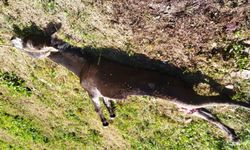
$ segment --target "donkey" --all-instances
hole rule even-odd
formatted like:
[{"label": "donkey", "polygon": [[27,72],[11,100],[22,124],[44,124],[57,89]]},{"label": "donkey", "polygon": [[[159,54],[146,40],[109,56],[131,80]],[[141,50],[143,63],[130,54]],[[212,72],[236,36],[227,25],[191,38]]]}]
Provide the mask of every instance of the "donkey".
[{"label": "donkey", "polygon": [[243,107],[249,110],[250,108],[250,104],[242,102],[233,101],[231,98],[224,95],[214,96],[203,96],[199,95],[183,81],[173,76],[163,73],[158,72],[153,70],[138,68],[126,65],[100,57],[100,58],[88,54],[81,48],[73,46],[53,35],[58,29],[55,27],[53,32],[44,31],[44,34],[38,35],[36,34],[23,37],[13,37],[11,41],[14,47],[23,51],[35,58],[42,58],[47,57],[53,61],[63,66],[71,71],[80,78],[80,84],[85,89],[92,100],[96,111],[101,119],[103,126],[108,126],[109,124],[101,109],[100,102],[101,97],[110,115],[110,119],[114,119],[116,115],[112,101],[123,99],[125,99],[129,96],[134,95],[139,95],[137,96],[146,95],[167,100],[177,105],[180,109],[185,111],[186,113],[194,115],[206,120],[213,124],[214,124],[227,133],[227,135],[232,141],[236,141],[239,139],[233,129],[224,124],[216,117],[204,107],[208,106],[229,105],[233,105]]}]

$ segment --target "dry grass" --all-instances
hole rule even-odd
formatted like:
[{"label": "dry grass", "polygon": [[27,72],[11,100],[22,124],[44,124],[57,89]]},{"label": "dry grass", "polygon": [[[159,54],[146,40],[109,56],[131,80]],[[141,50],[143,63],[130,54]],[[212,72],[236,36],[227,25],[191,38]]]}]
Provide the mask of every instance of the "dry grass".
[{"label": "dry grass", "polygon": [[[232,79],[229,74],[239,69],[235,63],[235,56],[227,60],[223,60],[221,53],[213,54],[211,45],[217,43],[216,47],[226,48],[233,42],[249,37],[249,19],[249,4],[232,4],[228,0],[223,4],[199,1],[195,3],[187,1],[170,1],[172,7],[166,8],[167,14],[162,10],[169,4],[164,1],[131,1],[57,0],[52,1],[46,0],[26,0],[20,1],[14,0],[0,1],[0,71],[14,74],[26,81],[24,85],[31,89],[31,95],[18,91],[4,82],[0,82],[0,144],[2,148],[31,149],[247,149],[250,144],[249,112],[241,109],[235,109],[231,107],[219,107],[211,110],[215,113],[227,124],[235,128],[241,139],[240,145],[235,145],[225,139],[225,135],[212,125],[206,122],[181,113],[172,105],[164,101],[146,97],[132,97],[127,101],[117,103],[117,111],[118,117],[106,130],[102,126],[85,91],[81,89],[78,78],[64,68],[46,59],[42,60],[34,60],[26,55],[12,48],[3,47],[3,45],[10,45],[9,40],[13,34],[13,24],[23,27],[33,22],[41,27],[45,27],[50,21],[62,22],[62,29],[56,35],[74,45],[83,46],[90,45],[97,48],[111,47],[120,49],[130,54],[136,53],[144,53],[149,57],[167,61],[177,66],[189,67],[189,70],[201,71],[225,84],[233,84],[238,87],[240,93],[246,93],[249,88],[249,81],[242,82],[242,79]],[[232,24],[229,31],[223,28]],[[214,18],[215,13],[220,14]],[[237,26],[233,25],[237,22]]]}]

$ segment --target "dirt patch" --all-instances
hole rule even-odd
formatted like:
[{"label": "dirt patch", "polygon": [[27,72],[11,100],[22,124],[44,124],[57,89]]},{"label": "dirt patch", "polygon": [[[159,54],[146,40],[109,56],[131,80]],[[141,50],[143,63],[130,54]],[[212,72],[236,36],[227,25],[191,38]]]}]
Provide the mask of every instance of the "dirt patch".
[{"label": "dirt patch", "polygon": [[121,24],[131,28],[133,32],[133,37],[131,41],[132,45],[135,47],[136,51],[148,54],[151,57],[170,61],[179,66],[186,66],[195,62],[195,55],[202,51],[208,51],[211,47],[211,43],[221,41],[222,39],[227,40],[235,40],[233,36],[229,36],[234,32],[238,30],[247,30],[249,27],[249,12],[250,8],[247,1],[236,2],[228,1],[196,1],[180,0],[176,1],[172,0],[156,0],[150,1],[146,0],[140,1],[136,1],[132,0],[128,1],[123,0],[122,2],[112,1],[113,15],[112,20],[114,24]]}]

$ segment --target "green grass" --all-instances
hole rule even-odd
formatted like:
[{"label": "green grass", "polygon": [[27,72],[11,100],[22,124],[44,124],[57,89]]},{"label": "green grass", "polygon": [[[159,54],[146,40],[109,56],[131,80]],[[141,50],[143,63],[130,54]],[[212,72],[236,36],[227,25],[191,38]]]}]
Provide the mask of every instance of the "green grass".
[{"label": "green grass", "polygon": [[[65,70],[60,67],[56,67],[43,70],[39,68],[35,69],[37,78],[33,78],[32,84],[35,89],[31,96],[19,93],[10,88],[6,88],[5,84],[1,84],[0,88],[2,92],[0,104],[1,113],[0,114],[0,129],[4,131],[5,136],[9,136],[15,139],[14,141],[6,138],[0,142],[1,147],[10,147],[18,149],[39,147],[38,149],[46,148],[51,149],[85,148],[89,149],[109,147],[116,150],[119,146],[123,149],[129,148],[136,149],[191,149],[195,148],[200,149],[233,149],[238,147],[238,146],[226,141],[220,131],[214,126],[204,121],[199,120],[195,120],[187,124],[184,123],[189,117],[180,113],[172,106],[164,102],[152,102],[152,99],[147,97],[132,97],[129,101],[117,102],[116,107],[118,117],[112,122],[109,128],[103,129],[99,120],[88,97],[80,88],[76,79],[71,73],[63,75]],[[240,125],[240,132],[242,143],[239,147],[246,148],[250,137],[248,135],[249,131],[248,118],[243,117],[247,112],[243,110],[243,112],[229,112],[224,115],[219,116],[226,119],[228,124],[236,126]],[[44,78],[50,83],[54,90],[49,90],[51,87],[45,83],[43,85],[39,79]],[[234,120],[226,117],[230,114],[232,116],[238,116],[240,121]],[[62,75],[49,75],[53,70]],[[42,66],[49,63],[38,62],[38,65]],[[58,83],[64,77],[65,83]],[[35,108],[35,111],[31,108]],[[42,75],[47,74],[47,76]]]},{"label": "green grass", "polygon": [[45,136],[41,134],[41,132],[36,128],[34,123],[31,122],[31,120],[29,120],[18,115],[13,115],[5,112],[1,112],[0,115],[1,128],[5,130],[9,131],[9,134],[16,137],[17,138],[21,137],[24,142],[27,141],[32,141],[35,143],[48,143],[48,137]]},{"label": "green grass", "polygon": [[55,12],[56,6],[55,0],[45,0],[40,2],[42,2],[42,5],[44,9],[47,13],[49,13],[53,14]]},{"label": "green grass", "polygon": [[6,85],[8,88],[14,91],[23,95],[25,95],[30,96],[32,92],[30,88],[25,86],[25,81],[21,78],[16,75],[17,74],[6,72],[0,72],[0,84]]},{"label": "green grass", "polygon": [[[114,149],[146,149],[150,150],[175,149],[249,149],[250,143],[250,138],[249,111],[242,109],[235,109],[231,107],[217,107],[210,110],[218,115],[223,122],[235,129],[240,138],[238,146],[227,140],[225,134],[216,127],[204,121],[179,112],[175,106],[164,101],[146,97],[131,97],[126,100],[116,103],[116,109],[117,117],[114,121],[110,121],[110,126],[107,128],[103,128],[101,123],[86,92],[79,86],[79,80],[75,75],[64,68],[55,64],[47,59],[39,60],[34,60],[26,55],[14,49],[1,47],[1,45],[8,45],[14,30],[28,26],[34,22],[39,26],[45,26],[50,21],[59,19],[63,23],[63,27],[57,36],[74,45],[83,46],[90,45],[94,47],[109,47],[120,48],[128,52],[129,55],[134,55],[134,48],[139,45],[132,45],[128,39],[130,38],[121,27],[114,28],[109,24],[107,16],[111,14],[99,13],[104,10],[99,10],[98,6],[90,1],[82,1],[56,0],[37,1],[23,0],[21,5],[16,1],[10,1],[8,6],[0,5],[0,27],[3,27],[0,31],[0,149]],[[216,79],[223,79],[225,75],[229,73],[231,68],[236,69],[248,69],[248,62],[243,54],[244,47],[235,42],[232,47],[230,54],[234,54],[232,58],[238,64],[235,68],[217,59],[213,58],[207,63],[201,62],[198,66],[203,71]],[[236,100],[249,97],[243,89],[238,88],[242,90],[235,97]],[[239,83],[239,87],[249,87],[249,81]],[[190,119],[193,120],[189,123],[185,122]],[[108,117],[107,111],[104,109],[106,116]],[[23,34],[34,31],[30,30]],[[65,2],[68,6],[64,7]],[[218,64],[215,68],[214,63]]]},{"label": "green grass", "polygon": [[229,48],[225,49],[225,51],[227,54],[228,55],[232,55],[232,56],[236,63],[238,68],[241,69],[245,69],[249,68],[249,57],[247,52],[244,51],[248,48],[247,47],[239,43],[233,43]]}]

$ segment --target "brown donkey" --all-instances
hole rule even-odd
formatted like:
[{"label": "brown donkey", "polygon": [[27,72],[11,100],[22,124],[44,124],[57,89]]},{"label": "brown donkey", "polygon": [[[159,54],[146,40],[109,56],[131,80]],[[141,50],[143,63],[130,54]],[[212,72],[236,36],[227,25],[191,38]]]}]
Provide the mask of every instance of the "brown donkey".
[{"label": "brown donkey", "polygon": [[151,70],[137,68],[122,64],[102,58],[97,58],[90,55],[85,52],[81,48],[75,47],[55,37],[51,36],[60,26],[54,26],[54,30],[50,31],[51,32],[46,31],[42,34],[33,34],[21,38],[15,37],[11,40],[13,45],[17,48],[27,53],[33,57],[38,58],[48,57],[48,58],[57,63],[62,65],[77,75],[80,79],[80,83],[85,90],[87,91],[93,102],[96,111],[99,115],[102,122],[103,126],[108,126],[108,123],[102,112],[100,105],[100,98],[102,98],[104,103],[110,114],[111,119],[115,118],[114,106],[112,105],[111,100],[125,99],[131,95],[146,95],[167,100],[175,104],[180,108],[188,113],[202,118],[216,125],[221,129],[225,131],[230,139],[234,141],[238,140],[234,130],[220,122],[220,120],[203,107],[209,106],[226,105],[234,105],[250,109],[250,105],[248,103],[232,101],[228,96],[199,96],[192,88],[188,87],[186,83],[175,77],[170,75]]}]

